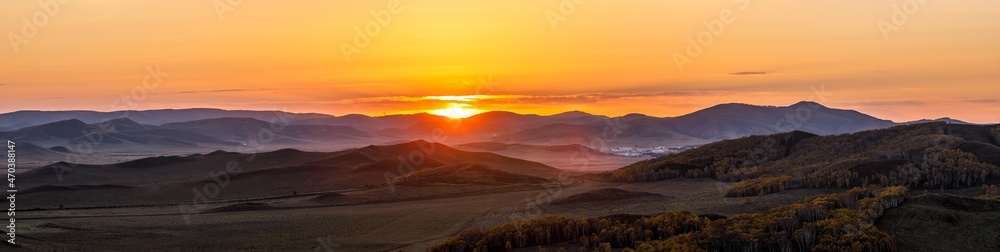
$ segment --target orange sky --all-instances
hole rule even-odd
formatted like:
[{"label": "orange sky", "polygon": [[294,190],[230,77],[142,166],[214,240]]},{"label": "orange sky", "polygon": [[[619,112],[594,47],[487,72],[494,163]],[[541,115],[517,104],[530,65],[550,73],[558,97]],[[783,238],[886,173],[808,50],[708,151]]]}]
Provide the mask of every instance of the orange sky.
[{"label": "orange sky", "polygon": [[[975,0],[925,1],[921,4],[903,5],[912,0],[772,1],[644,1],[504,0],[463,1],[459,0],[291,1],[244,1],[232,7],[227,0],[214,1],[154,0],[142,1],[112,0],[39,0],[0,2],[0,31],[7,39],[0,46],[0,112],[23,110],[99,110],[207,107],[373,115],[434,111],[451,107],[456,111],[507,110],[522,113],[552,114],[573,109],[612,116],[635,112],[658,116],[676,116],[719,103],[735,102],[785,106],[806,99],[899,121],[948,116],[976,122],[1000,122],[1000,2]],[[355,43],[356,29],[367,29],[378,32],[361,46]],[[695,54],[688,54],[689,38],[696,39],[712,39]],[[170,74],[142,85],[147,67]],[[899,28],[883,35],[880,20]],[[691,59],[679,69],[675,54]],[[429,97],[482,95],[474,99]],[[47,12],[40,3],[54,3]],[[814,95],[821,88],[826,95]]]}]

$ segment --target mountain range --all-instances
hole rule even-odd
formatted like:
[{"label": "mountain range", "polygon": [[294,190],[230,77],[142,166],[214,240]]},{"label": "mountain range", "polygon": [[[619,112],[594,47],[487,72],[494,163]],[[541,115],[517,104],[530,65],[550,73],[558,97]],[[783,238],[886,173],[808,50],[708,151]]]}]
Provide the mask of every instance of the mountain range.
[{"label": "mountain range", "polygon": [[[392,144],[420,139],[451,144],[487,142],[549,146],[575,144],[591,146],[596,138],[601,138],[611,146],[696,145],[754,135],[764,135],[798,130],[820,135],[834,135],[935,120],[899,123],[881,119],[856,111],[830,108],[814,102],[801,102],[788,106],[761,106],[745,104],[722,104],[677,117],[657,117],[638,114],[611,117],[574,111],[548,116],[497,111],[483,113],[460,120],[428,114],[394,115],[375,117],[355,114],[338,116],[311,113],[301,114],[277,111],[252,111],[208,109],[190,109],[100,112],[90,111],[22,111],[0,114],[0,137],[20,142],[29,142],[44,147],[70,146],[88,142],[98,151],[137,148],[150,149],[163,148],[177,150],[230,150],[257,142],[266,142],[271,149],[288,148],[329,151],[372,144]],[[960,124],[964,122],[945,117],[948,122]]]}]

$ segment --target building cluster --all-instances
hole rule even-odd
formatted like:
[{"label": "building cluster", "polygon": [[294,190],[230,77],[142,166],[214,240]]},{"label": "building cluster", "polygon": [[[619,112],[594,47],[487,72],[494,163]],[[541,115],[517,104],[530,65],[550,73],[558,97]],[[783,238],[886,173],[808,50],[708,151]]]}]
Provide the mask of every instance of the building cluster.
[{"label": "building cluster", "polygon": [[660,146],[648,147],[632,146],[630,147],[617,147],[601,148],[602,152],[624,157],[656,157],[683,152],[697,147],[695,146]]}]

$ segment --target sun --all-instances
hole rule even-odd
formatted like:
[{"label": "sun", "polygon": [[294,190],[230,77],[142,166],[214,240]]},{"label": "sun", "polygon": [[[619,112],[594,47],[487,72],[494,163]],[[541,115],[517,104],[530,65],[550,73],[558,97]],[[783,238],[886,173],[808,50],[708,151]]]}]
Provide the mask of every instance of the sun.
[{"label": "sun", "polygon": [[482,110],[471,108],[470,104],[450,103],[448,108],[437,109],[429,112],[432,114],[452,118],[457,119],[466,118],[483,112]]}]

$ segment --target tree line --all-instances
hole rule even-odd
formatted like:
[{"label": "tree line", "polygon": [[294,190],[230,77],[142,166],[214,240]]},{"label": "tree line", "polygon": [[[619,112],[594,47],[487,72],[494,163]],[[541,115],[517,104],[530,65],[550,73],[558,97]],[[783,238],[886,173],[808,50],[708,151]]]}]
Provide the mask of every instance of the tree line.
[{"label": "tree line", "polygon": [[608,251],[612,248],[619,248],[625,251],[873,251],[895,251],[897,247],[893,238],[873,224],[886,210],[902,203],[907,195],[907,188],[901,186],[889,187],[870,186],[866,188],[858,187],[847,192],[809,197],[799,203],[781,206],[760,213],[742,214],[715,220],[687,211],[670,212],[656,216],[640,218],[632,221],[611,217],[592,219],[574,219],[563,216],[547,216],[506,223],[487,229],[471,229],[447,240],[429,247],[427,251],[460,252],[471,251],[475,252],[502,251],[571,241],[581,251]]}]

